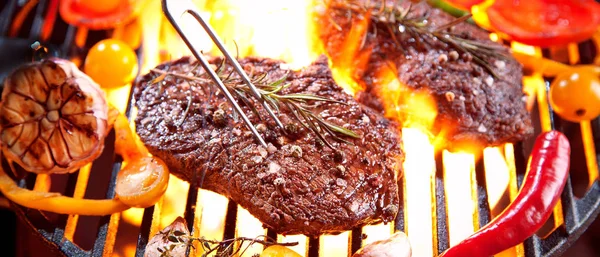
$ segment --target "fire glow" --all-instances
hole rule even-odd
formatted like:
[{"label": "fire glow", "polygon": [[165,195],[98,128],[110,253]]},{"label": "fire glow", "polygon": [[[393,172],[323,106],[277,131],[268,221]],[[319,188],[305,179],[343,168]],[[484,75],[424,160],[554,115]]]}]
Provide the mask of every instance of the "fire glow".
[{"label": "fire glow", "polygon": [[[427,92],[418,92],[411,90],[397,79],[394,67],[379,71],[379,83],[387,86],[381,92],[386,117],[403,122],[403,142],[406,155],[402,180],[404,200],[403,206],[407,232],[414,256],[435,256],[437,252],[436,179],[442,179],[446,192],[452,192],[445,195],[450,244],[456,244],[479,228],[477,209],[477,182],[475,178],[475,164],[478,160],[473,153],[464,150],[457,154],[443,150],[443,178],[436,178],[436,153],[442,151],[437,142],[444,141],[443,137],[433,138],[429,132],[437,115],[436,103]],[[293,68],[298,69],[311,63],[323,52],[312,18],[315,12],[322,11],[321,1],[315,0],[289,1],[267,0],[248,1],[240,0],[194,1],[231,52],[241,57],[251,56],[266,57],[284,60]],[[191,54],[166,20],[162,18],[159,1],[149,1],[140,18],[143,32],[144,57],[141,72],[144,73],[161,62]],[[516,175],[510,151],[501,151],[503,147],[486,149],[483,155],[491,209],[498,204],[503,195],[510,193],[510,200],[516,195]],[[197,212],[194,221],[194,236],[203,236],[209,239],[222,240],[228,200],[224,197],[201,189],[198,194]],[[356,93],[365,87],[353,79],[353,66],[368,61],[368,55],[356,57],[361,38],[367,27],[365,22],[353,24],[354,36],[345,43],[338,56],[342,63],[332,67],[332,73],[337,83],[351,93]],[[150,237],[164,227],[177,216],[182,215],[186,203],[181,190],[187,191],[186,183],[172,176],[170,186],[160,205],[159,211],[160,222],[153,222]],[[323,236],[319,239],[321,256],[348,256],[352,232],[348,231],[340,234]],[[242,208],[238,206],[236,236],[255,237],[266,233],[259,221]],[[364,243],[386,238],[394,231],[395,224],[378,224],[363,228]],[[278,242],[298,241],[299,245],[291,248],[303,256],[308,256],[308,238],[304,236],[279,236]],[[201,31],[194,41],[207,53],[219,55],[218,51],[199,27],[191,25],[188,29]],[[124,212],[124,220],[139,226],[142,218],[141,209]],[[257,246],[246,252],[245,257],[260,252],[263,247]],[[200,256],[203,252],[197,247],[189,256]],[[501,186],[494,186],[489,181],[502,181]],[[526,90],[534,95],[535,91],[531,86],[526,86]]]}]

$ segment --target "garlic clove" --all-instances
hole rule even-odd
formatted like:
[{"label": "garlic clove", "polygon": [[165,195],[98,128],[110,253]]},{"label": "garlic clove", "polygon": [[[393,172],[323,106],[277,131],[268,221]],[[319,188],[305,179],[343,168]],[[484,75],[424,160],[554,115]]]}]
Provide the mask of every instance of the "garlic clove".
[{"label": "garlic clove", "polygon": [[52,146],[50,149],[51,152],[57,165],[61,167],[67,167],[71,161],[71,157],[70,157],[68,152],[68,148],[63,138],[62,133],[53,133],[48,142]]},{"label": "garlic clove", "polygon": [[389,238],[384,240],[376,241],[365,246],[358,250],[352,257],[409,257],[412,255],[410,243],[405,233],[401,232],[396,232]]},{"label": "garlic clove", "polygon": [[20,136],[22,133],[24,125],[22,124],[18,124],[18,125],[4,129],[2,132],[1,136],[1,140],[7,144],[8,146],[12,146]]},{"label": "garlic clove", "polygon": [[186,252],[189,246],[189,239],[186,238],[190,236],[190,234],[185,221],[182,217],[178,217],[173,223],[166,227],[151,238],[146,247],[144,257],[159,257],[163,256],[182,257],[186,256]]}]

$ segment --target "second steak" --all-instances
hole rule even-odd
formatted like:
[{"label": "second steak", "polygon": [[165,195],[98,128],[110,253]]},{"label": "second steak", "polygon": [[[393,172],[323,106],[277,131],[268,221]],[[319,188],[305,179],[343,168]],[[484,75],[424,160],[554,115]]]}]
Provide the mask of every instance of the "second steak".
[{"label": "second steak", "polygon": [[[474,143],[485,146],[523,140],[533,132],[531,119],[523,101],[522,82],[522,67],[510,54],[508,48],[490,40],[488,32],[465,22],[457,22],[455,18],[444,12],[428,5],[426,1],[390,0],[327,0],[327,9],[319,14],[320,35],[334,68],[338,67],[350,69],[354,79],[364,84],[366,91],[360,94],[362,100],[386,110],[393,117],[404,123],[409,115],[428,120],[431,115],[435,118],[433,128],[427,127],[447,139],[449,144]],[[412,101],[422,104],[421,100],[414,100],[413,94],[428,95],[437,111],[433,116],[419,107],[411,108]],[[478,57],[466,52],[467,47],[490,47],[494,49]],[[474,42],[467,46],[457,46],[443,40],[450,32],[457,42]],[[445,36],[432,36],[440,27]],[[394,83],[382,78],[388,72]]]}]

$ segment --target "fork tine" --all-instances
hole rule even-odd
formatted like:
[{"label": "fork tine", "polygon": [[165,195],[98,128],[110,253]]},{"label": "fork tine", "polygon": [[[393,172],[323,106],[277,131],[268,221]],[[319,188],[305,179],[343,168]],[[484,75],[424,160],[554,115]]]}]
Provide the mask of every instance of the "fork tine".
[{"label": "fork tine", "polygon": [[280,128],[284,129],[282,122],[278,118],[265,100],[261,96],[257,89],[254,85],[237,60],[231,56],[211,27],[202,19],[198,15],[198,20],[207,33],[215,44],[223,54],[233,67],[236,72],[242,77],[242,79],[251,90],[254,96],[262,105],[267,111],[270,116],[274,119],[276,123]]},{"label": "fork tine", "polygon": [[[202,54],[191,42],[185,32],[181,29],[180,22],[172,15],[182,15],[187,13],[193,16],[203,27],[213,40],[216,45],[222,50],[224,55],[229,56],[228,59],[232,58],[227,51],[223,51],[222,45],[210,27],[201,17],[191,1],[184,1],[180,0],[176,1],[162,0],[162,7],[163,11],[170,22],[184,41],[194,56],[195,56],[214,82],[218,85],[221,90],[225,95],[228,101],[233,105],[234,109],[242,118],[245,123],[257,139],[266,149],[267,145],[254,126],[235,100],[232,95],[218,76],[211,68],[208,62]],[[241,68],[239,63],[235,62],[234,67],[239,74]],[[246,80],[248,77],[242,70],[240,75]],[[252,91],[258,93],[252,84],[251,88]],[[270,114],[273,112],[268,109]]]}]

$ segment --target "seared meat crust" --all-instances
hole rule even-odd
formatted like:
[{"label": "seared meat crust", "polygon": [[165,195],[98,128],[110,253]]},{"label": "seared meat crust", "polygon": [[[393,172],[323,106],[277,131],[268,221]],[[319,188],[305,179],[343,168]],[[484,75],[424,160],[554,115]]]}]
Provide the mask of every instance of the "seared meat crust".
[{"label": "seared meat crust", "polygon": [[[405,105],[401,102],[377,101],[394,95],[400,90],[379,78],[385,69],[391,69],[401,83],[415,92],[424,92],[432,96],[437,106],[437,113],[432,130],[437,133],[443,133],[449,144],[472,143],[487,145],[494,145],[522,140],[533,132],[530,116],[526,109],[522,89],[522,67],[514,58],[502,59],[489,56],[484,59],[499,77],[495,78],[489,72],[473,60],[473,56],[464,53],[432,37],[420,37],[408,32],[391,34],[388,28],[380,22],[374,22],[369,13],[359,13],[343,8],[344,3],[352,2],[360,6],[382,2],[371,0],[331,0],[326,10],[317,15],[320,26],[320,35],[328,55],[332,59],[333,67],[350,66],[355,79],[364,84],[365,92],[359,93],[359,100],[367,99],[365,103],[381,110],[387,105]],[[433,29],[456,19],[441,10],[430,7],[424,0],[417,4],[413,3],[408,18],[422,17],[426,14],[428,23]],[[461,22],[452,28],[453,32],[464,38],[499,47],[503,46],[490,40],[487,32],[473,25]],[[387,1],[387,6],[399,5],[407,10],[412,1]],[[508,55],[509,48],[504,47],[504,52]],[[396,119],[398,114],[394,113]]]},{"label": "seared meat crust", "polygon": [[[258,144],[241,119],[236,119],[223,94],[209,82],[194,82],[168,76],[156,83],[151,83],[160,74],[153,72],[144,76],[135,84],[134,95],[138,112],[135,122],[137,132],[152,154],[164,160],[172,173],[196,186],[203,180],[201,187],[226,196],[248,210],[269,228],[284,234],[305,234],[310,236],[347,230],[371,223],[394,220],[399,207],[397,177],[400,173],[402,157],[400,136],[395,123],[389,121],[376,112],[358,103],[333,82],[325,57],[300,72],[288,71],[283,63],[268,59],[244,58],[239,61],[249,74],[267,74],[267,81],[275,81],[287,74],[286,83],[292,83],[282,93],[308,93],[347,103],[314,102],[314,111],[327,121],[352,130],[362,136],[358,139],[344,137],[350,144],[339,142],[327,136],[336,151],[324,145],[313,134],[302,127],[286,108],[281,109],[280,119],[289,129],[285,136],[257,103],[262,121],[244,104],[243,109],[269,144],[267,149]],[[160,65],[157,69],[191,75],[192,67],[197,66],[196,61],[190,58],[181,59]],[[203,77],[203,73],[199,67],[192,75]],[[219,64],[221,59],[212,59],[213,64]]]}]

